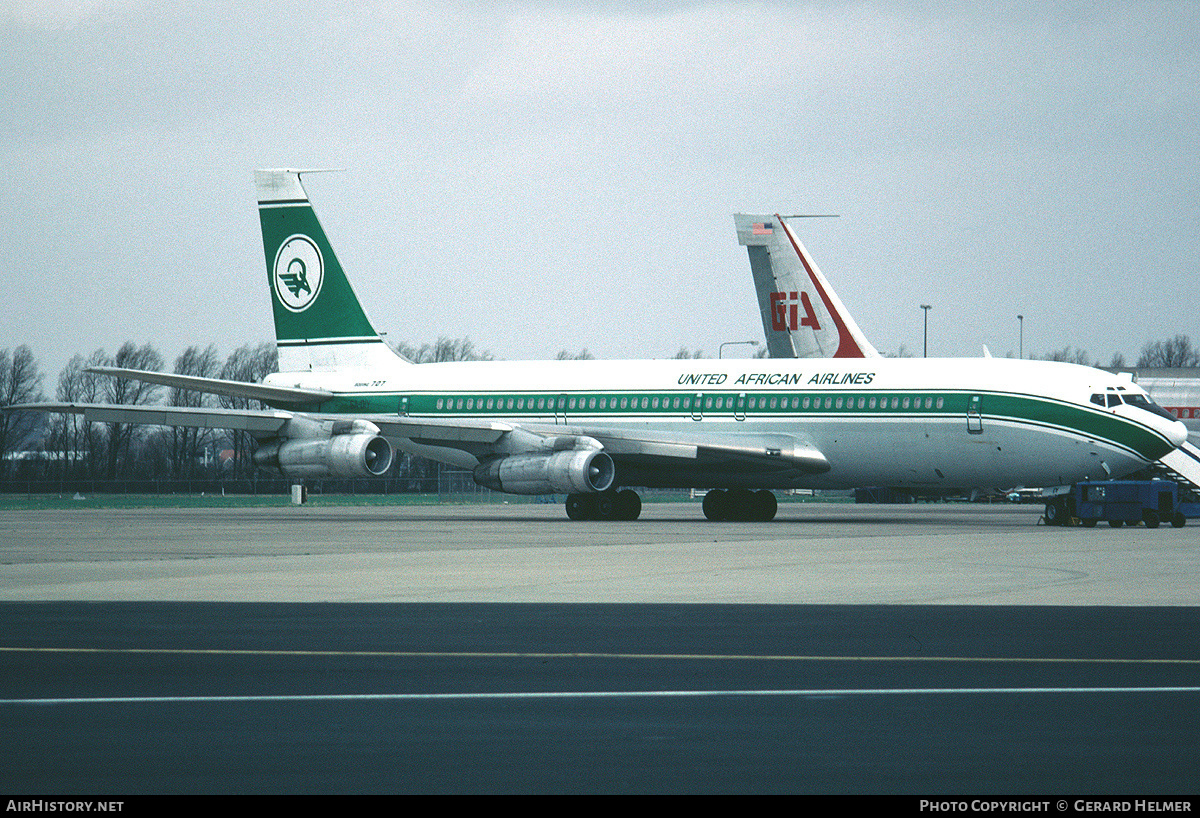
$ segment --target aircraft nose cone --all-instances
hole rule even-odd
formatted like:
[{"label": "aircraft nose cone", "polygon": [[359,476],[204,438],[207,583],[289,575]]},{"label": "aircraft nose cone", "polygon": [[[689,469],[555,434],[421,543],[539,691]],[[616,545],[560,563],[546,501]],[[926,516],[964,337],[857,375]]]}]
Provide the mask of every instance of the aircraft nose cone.
[{"label": "aircraft nose cone", "polygon": [[1177,420],[1169,424],[1169,428],[1166,433],[1169,441],[1176,448],[1183,445],[1186,441],[1188,436],[1188,432],[1187,428],[1183,422]]}]

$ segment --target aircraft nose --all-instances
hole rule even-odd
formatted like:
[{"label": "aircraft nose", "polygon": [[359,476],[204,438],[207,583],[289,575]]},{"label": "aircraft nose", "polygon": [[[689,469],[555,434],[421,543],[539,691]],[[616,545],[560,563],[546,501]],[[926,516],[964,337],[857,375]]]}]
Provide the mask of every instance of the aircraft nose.
[{"label": "aircraft nose", "polygon": [[1168,424],[1169,428],[1166,431],[1166,435],[1170,443],[1177,448],[1183,445],[1186,441],[1188,436],[1188,432],[1187,428],[1183,422],[1176,420]]}]

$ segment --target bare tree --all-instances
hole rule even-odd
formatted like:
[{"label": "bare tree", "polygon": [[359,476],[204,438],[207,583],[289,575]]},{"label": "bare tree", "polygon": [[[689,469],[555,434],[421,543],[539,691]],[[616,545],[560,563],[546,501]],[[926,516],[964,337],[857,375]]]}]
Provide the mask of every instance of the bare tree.
[{"label": "bare tree", "polygon": [[396,349],[404,357],[415,363],[431,363],[453,361],[482,360],[494,360],[490,352],[477,350],[473,342],[468,338],[450,338],[442,336],[433,344],[424,344],[418,347],[406,344],[399,344]]},{"label": "bare tree", "polygon": [[559,351],[556,356],[556,360],[594,360],[595,356],[591,354],[586,347],[581,349],[578,353],[572,353],[565,349]]},{"label": "bare tree", "polygon": [[689,359],[700,359],[705,357],[701,349],[689,350],[685,347],[681,347],[672,357],[674,359],[684,360]]},{"label": "bare tree", "polygon": [[1040,357],[1044,360],[1071,363],[1091,367],[1092,363],[1085,351],[1077,349],[1073,351],[1069,345],[1062,349],[1054,351]]},{"label": "bare tree", "polygon": [[[84,474],[89,477],[99,476],[105,449],[104,443],[106,430],[103,425],[84,421],[80,415],[68,414],[56,418],[60,431],[56,439],[63,476]],[[91,367],[107,365],[109,359],[103,350],[96,350],[87,360],[77,354],[68,363],[59,376],[56,394],[58,402],[81,404],[105,402],[106,386],[101,376],[85,371]]]},{"label": "bare tree", "polygon": [[1183,368],[1200,366],[1200,351],[1193,347],[1190,336],[1179,334],[1168,340],[1147,343],[1143,348],[1137,364],[1139,368],[1154,368],[1158,367],[1169,368]]},{"label": "bare tree", "polygon": [[[83,428],[92,426],[84,422],[80,416],[73,414],[55,415],[51,421],[55,431],[55,449],[59,454],[60,474],[64,477],[69,476],[79,468],[83,453]],[[88,373],[84,372],[86,365],[82,356],[77,353],[67,364],[59,375],[56,396],[58,401],[66,403],[83,403],[90,402],[82,397],[84,386],[84,380]]]},{"label": "bare tree", "polygon": [[[158,385],[131,379],[106,376],[107,402],[120,405],[138,405],[152,403],[160,388]],[[161,371],[163,364],[161,356],[148,342],[140,347],[128,340],[106,365],[122,368],[155,371]],[[106,472],[110,478],[115,478],[123,456],[128,460],[130,446],[140,427],[135,424],[111,423],[108,427],[108,452]]]},{"label": "bare tree", "polygon": [[[28,345],[21,345],[11,352],[7,349],[0,350],[0,408],[42,400],[41,384],[43,377]],[[40,413],[10,412],[0,411],[0,454],[6,454],[14,450],[28,439],[44,421]],[[9,461],[5,460],[2,468],[6,468]]]},{"label": "bare tree", "polygon": [[[169,431],[169,453],[172,475],[177,478],[190,476],[202,449],[213,437],[213,430],[199,428],[171,427]],[[202,350],[194,344],[183,351],[175,361],[174,373],[178,374],[208,378],[216,377],[220,364],[215,346],[211,345]],[[199,407],[212,404],[212,396],[205,393],[172,387],[168,392],[168,405],[181,407]]]},{"label": "bare tree", "polygon": [[[252,348],[248,344],[238,348],[229,356],[219,374],[219,378],[254,383],[260,382],[264,377],[278,370],[278,355],[275,343],[265,342]],[[228,430],[233,444],[233,473],[235,477],[248,476],[253,473],[252,457],[254,448],[253,437],[246,431]],[[259,409],[264,408],[260,401],[234,396],[218,396],[220,405],[228,409]]]}]

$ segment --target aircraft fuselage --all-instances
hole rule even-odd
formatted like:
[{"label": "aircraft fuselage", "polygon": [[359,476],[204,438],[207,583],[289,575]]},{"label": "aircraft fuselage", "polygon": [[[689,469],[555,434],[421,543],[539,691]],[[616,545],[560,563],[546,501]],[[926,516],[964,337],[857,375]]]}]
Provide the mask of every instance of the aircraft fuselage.
[{"label": "aircraft fuselage", "polygon": [[[769,440],[774,435],[812,447],[828,459],[828,470],[817,473],[757,462],[714,470],[698,457],[692,470],[677,459],[658,463],[652,451],[623,456],[619,445],[605,444],[617,463],[617,481],[624,485],[701,487],[838,488],[881,485],[937,490],[1022,485],[1056,485],[1125,474],[1157,459],[1179,443],[1181,425],[1165,416],[1120,402],[1116,406],[1098,405],[1091,397],[1115,390],[1141,392],[1126,380],[1095,369],[1068,364],[1000,359],[876,359],[851,360],[807,359],[521,362],[461,362],[398,367],[390,372],[289,373],[268,378],[272,384],[330,389],[336,397],[306,410],[360,417],[395,415],[451,421],[513,421],[533,434],[603,436],[604,430],[649,434],[703,447],[705,441]],[[393,439],[396,447],[474,469],[480,461],[469,450],[424,446],[419,440]]]}]

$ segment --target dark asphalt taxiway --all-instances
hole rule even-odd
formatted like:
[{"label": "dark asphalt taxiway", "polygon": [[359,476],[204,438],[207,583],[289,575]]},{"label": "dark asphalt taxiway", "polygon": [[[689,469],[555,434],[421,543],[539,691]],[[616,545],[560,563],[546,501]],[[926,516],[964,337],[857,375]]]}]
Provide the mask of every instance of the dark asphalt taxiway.
[{"label": "dark asphalt taxiway", "polygon": [[674,793],[1194,793],[1200,783],[1196,754],[1200,723],[1200,612],[1190,607],[417,603],[3,602],[0,610],[0,792],[11,793]]}]

